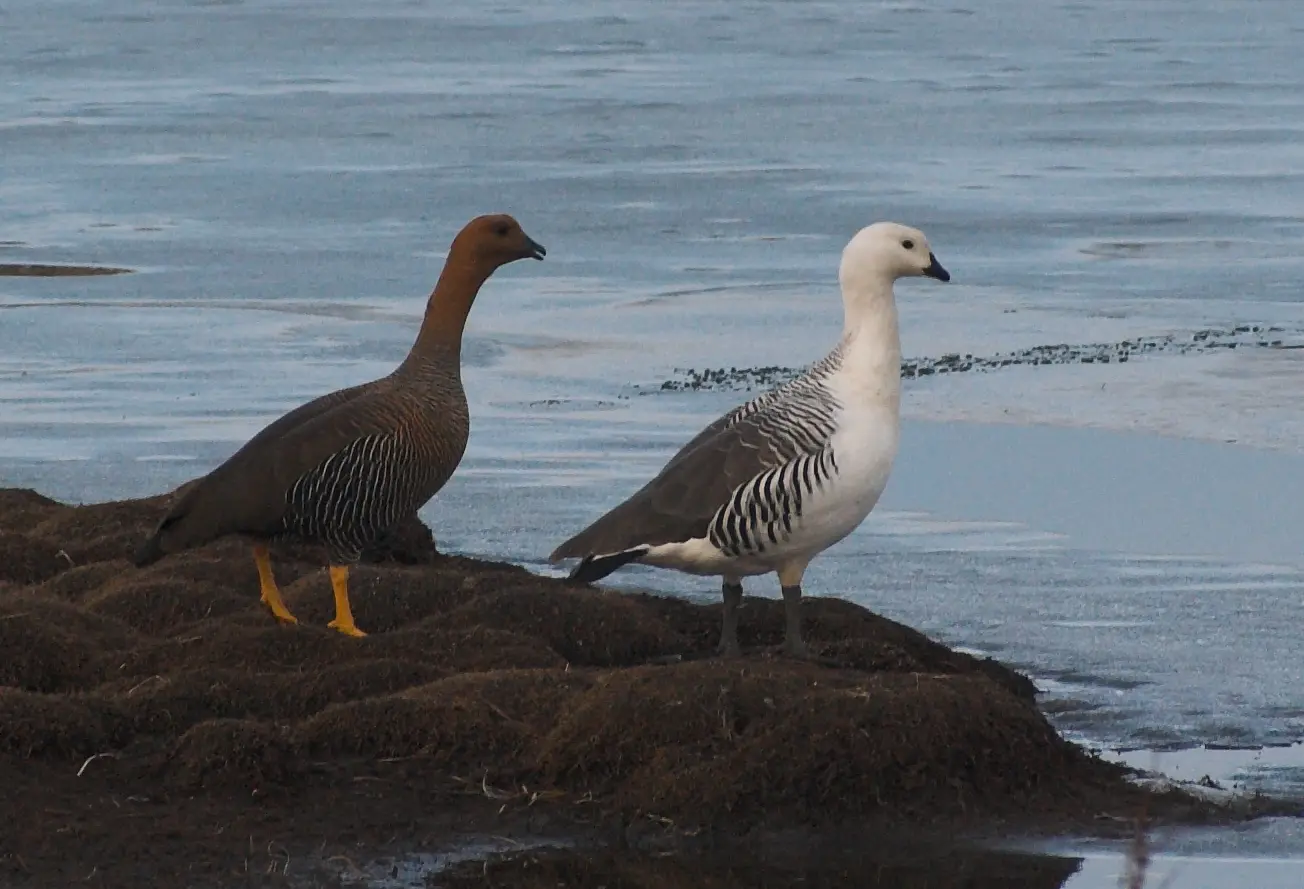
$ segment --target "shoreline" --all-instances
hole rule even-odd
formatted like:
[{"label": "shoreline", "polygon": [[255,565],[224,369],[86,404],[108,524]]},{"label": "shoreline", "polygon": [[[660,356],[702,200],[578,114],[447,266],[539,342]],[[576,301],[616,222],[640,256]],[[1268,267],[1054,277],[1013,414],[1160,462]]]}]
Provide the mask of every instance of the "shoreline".
[{"label": "shoreline", "polygon": [[240,541],[223,541],[138,571],[120,561],[166,506],[167,497],[71,507],[29,491],[0,491],[0,545],[5,573],[0,592],[0,702],[8,730],[0,775],[16,792],[2,815],[18,829],[0,843],[1,876],[99,871],[147,887],[180,862],[205,879],[237,864],[272,869],[281,858],[301,860],[317,847],[350,858],[349,849],[434,846],[478,823],[498,835],[575,834],[587,821],[608,844],[616,824],[626,846],[669,844],[685,854],[698,842],[743,844],[775,829],[808,839],[834,824],[1027,836],[1030,830],[1109,835],[1144,807],[1168,823],[1233,823],[1285,810],[1263,797],[1221,808],[1177,790],[1153,793],[1057,734],[1036,705],[1030,681],[993,660],[967,656],[843,600],[813,597],[804,610],[822,664],[791,661],[774,654],[783,631],[780,603],[748,596],[742,614],[742,661],[713,657],[719,608],[666,597],[610,592],[534,575],[515,566],[440,555],[419,522],[355,570],[354,615],[373,635],[350,641],[323,629],[330,603],[314,549],[280,548],[274,557],[286,600],[305,624],[280,628],[258,607],[253,567]]},{"label": "shoreline", "polygon": [[[1299,611],[1304,572],[1292,532],[1301,508],[1291,491],[1304,489],[1304,458],[1138,433],[907,421],[900,460],[880,505],[861,529],[812,566],[811,595],[841,597],[922,630],[945,643],[996,657],[1035,677],[1056,701],[1055,724],[1106,747],[1263,743],[1302,740],[1289,711],[1294,668],[1304,654],[1283,627]],[[499,453],[473,447],[457,477],[424,512],[447,551],[508,562],[545,576],[557,576],[539,557],[558,530],[592,514],[655,461],[656,442],[675,438],[672,428],[612,461],[578,471],[549,459],[510,463]],[[6,481],[94,501],[177,484],[204,467],[202,460],[143,462],[128,454],[75,464],[11,462]],[[629,569],[608,579],[607,588],[685,596],[709,604],[717,600],[712,587],[665,572]],[[500,435],[499,420],[486,420],[472,438],[490,442]],[[778,590],[760,581],[748,592],[771,598]],[[697,414],[659,419],[693,427]],[[568,435],[587,441],[594,433],[581,425]],[[1150,641],[1163,639],[1163,658]]]}]

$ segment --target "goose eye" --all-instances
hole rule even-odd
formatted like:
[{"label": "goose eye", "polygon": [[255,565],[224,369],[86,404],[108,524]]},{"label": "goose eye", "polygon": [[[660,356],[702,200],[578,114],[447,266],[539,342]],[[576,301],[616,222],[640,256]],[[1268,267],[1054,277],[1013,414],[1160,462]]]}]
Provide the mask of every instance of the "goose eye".
[{"label": "goose eye", "polygon": [[902,241],[902,246],[906,249],[911,251],[914,247],[914,243],[911,239],[907,239]]}]

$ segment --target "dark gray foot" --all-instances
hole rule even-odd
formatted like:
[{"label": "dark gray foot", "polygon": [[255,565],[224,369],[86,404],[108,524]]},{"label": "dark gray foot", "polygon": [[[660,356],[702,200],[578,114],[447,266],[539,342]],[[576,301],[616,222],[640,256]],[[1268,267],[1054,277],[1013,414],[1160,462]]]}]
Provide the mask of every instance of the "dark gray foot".
[{"label": "dark gray foot", "polygon": [[784,652],[789,656],[801,658],[811,658],[810,650],[802,638],[800,604],[802,593],[800,585],[782,586],[782,593],[784,601],[786,623],[784,647]]},{"label": "dark gray foot", "polygon": [[724,657],[741,657],[741,650],[737,636],[738,616],[737,612],[743,596],[743,589],[741,583],[731,583],[727,580],[722,583],[722,592],[724,605],[721,637],[717,652]]}]

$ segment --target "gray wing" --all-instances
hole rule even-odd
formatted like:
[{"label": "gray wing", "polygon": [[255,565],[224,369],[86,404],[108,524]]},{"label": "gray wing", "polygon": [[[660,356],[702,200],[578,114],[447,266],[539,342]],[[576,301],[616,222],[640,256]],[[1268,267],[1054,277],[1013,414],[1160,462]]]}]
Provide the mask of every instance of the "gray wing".
[{"label": "gray wing", "polygon": [[550,555],[550,561],[623,551],[640,546],[653,546],[706,536],[713,516],[742,486],[771,470],[783,468],[799,457],[819,453],[833,432],[832,405],[775,398],[777,391],[743,405],[706,427],[668,462],[658,475],[632,496],[560,546]]},{"label": "gray wing", "polygon": [[[705,427],[679,450],[667,463],[658,474],[658,478],[667,474],[680,459],[696,450],[698,446],[711,441],[743,419],[770,411],[783,411],[783,401],[800,397],[804,389],[809,388],[809,379],[798,378],[766,392],[734,408]],[[812,373],[819,370],[820,364],[812,368]]]}]

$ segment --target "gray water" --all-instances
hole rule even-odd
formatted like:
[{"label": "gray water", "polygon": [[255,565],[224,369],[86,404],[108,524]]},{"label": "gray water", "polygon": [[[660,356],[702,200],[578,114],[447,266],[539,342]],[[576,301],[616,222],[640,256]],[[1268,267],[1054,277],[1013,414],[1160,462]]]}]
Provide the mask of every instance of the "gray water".
[{"label": "gray water", "polygon": [[[367,885],[380,889],[425,889],[432,886],[510,886],[512,874],[529,873],[530,868],[483,872],[482,858],[525,861],[535,865],[546,860],[572,864],[561,885],[574,889],[602,889],[614,886],[684,885],[685,874],[701,875],[702,885],[764,889],[799,886],[815,889],[898,889],[917,886],[962,886],[968,889],[1117,889],[1124,870],[1117,857],[1088,849],[1031,854],[1025,851],[947,848],[873,836],[856,848],[827,844],[819,857],[795,856],[781,847],[767,849],[764,865],[727,853],[688,859],[624,853],[617,862],[611,856],[544,845],[511,848],[494,840],[470,842],[465,849],[379,860],[364,871]],[[1171,854],[1149,868],[1147,886],[1179,886],[1183,889],[1294,889],[1299,886],[1299,863],[1282,859],[1233,859]],[[632,866],[623,874],[619,864],[632,861]]]},{"label": "gray water", "polygon": [[[553,545],[639,485],[696,428],[745,396],[732,392],[659,393],[678,368],[808,364],[832,344],[841,325],[835,274],[839,249],[858,227],[884,217],[923,227],[954,281],[899,284],[905,353],[916,356],[1122,339],[1246,322],[1279,324],[1293,343],[1304,337],[1304,61],[1304,4],[1148,0],[937,2],[405,2],[10,2],[0,12],[0,263],[93,263],[130,267],[134,274],[88,278],[0,278],[0,481],[83,502],[158,492],[208,469],[277,414],[316,394],[384,374],[404,355],[449,239],[470,215],[509,210],[550,250],[547,261],[505,267],[482,292],[468,330],[466,382],[475,418],[470,450],[456,478],[425,511],[445,549],[516,560],[537,569]],[[1100,748],[1286,745],[1304,740],[1304,551],[1297,543],[1304,492],[1304,349],[1261,349],[1139,359],[1125,365],[1019,368],[906,383],[904,448],[886,498],[865,526],[812,566],[808,592],[848,597],[951,643],[992,654],[1032,672],[1061,728]],[[1234,785],[1304,795],[1304,755],[1219,774]],[[712,597],[710,583],[634,567],[612,583]]]}]

